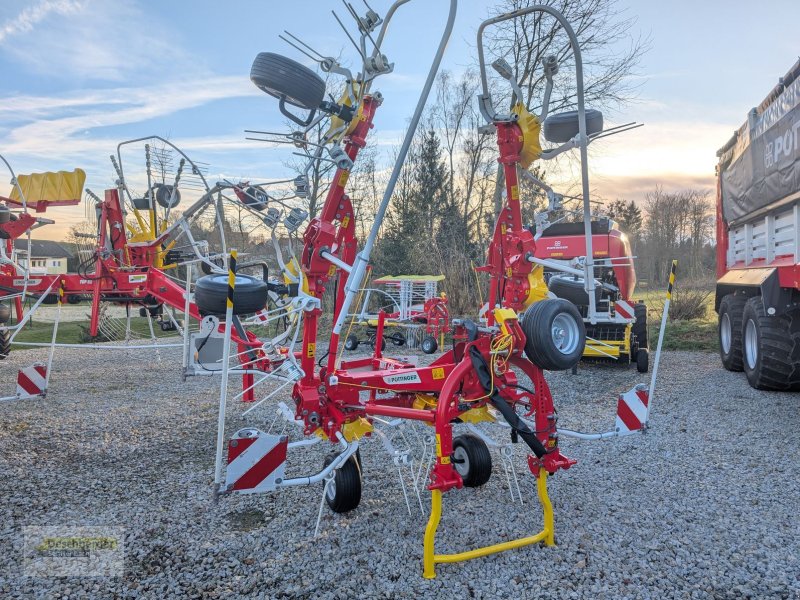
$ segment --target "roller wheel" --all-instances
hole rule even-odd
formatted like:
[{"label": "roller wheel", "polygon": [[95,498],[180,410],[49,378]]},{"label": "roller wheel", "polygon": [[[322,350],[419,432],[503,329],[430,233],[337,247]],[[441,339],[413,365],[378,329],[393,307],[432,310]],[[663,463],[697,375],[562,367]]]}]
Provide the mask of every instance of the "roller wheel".
[{"label": "roller wheel", "polygon": [[317,109],[324,99],[325,89],[325,83],[314,71],[291,59],[274,53],[263,52],[258,54],[253,63],[250,77],[254,84],[263,91],[279,99],[283,98],[288,103],[301,108],[312,110]]},{"label": "roller wheel", "polygon": [[635,347],[638,349],[645,349],[649,348],[647,322],[647,306],[643,303],[637,303],[634,307],[634,311],[635,321],[632,326],[632,330],[635,340]]},{"label": "roller wheel", "polygon": [[355,351],[358,347],[360,342],[356,334],[351,334],[346,337],[344,348],[349,351]]},{"label": "roller wheel", "polygon": [[438,348],[438,344],[436,339],[432,336],[426,336],[421,343],[421,347],[422,351],[426,354],[431,354],[435,353]]},{"label": "roller wheel", "polygon": [[[197,280],[195,291],[195,302],[202,315],[224,315],[226,311],[226,304],[228,288],[228,275],[216,274],[205,276]],[[268,294],[267,284],[263,281],[246,275],[237,274],[235,284],[233,313],[237,315],[254,313],[266,306]]]},{"label": "roller wheel", "polygon": [[742,343],[744,306],[747,302],[747,298],[741,295],[729,294],[722,298],[718,312],[718,337],[721,361],[724,368],[730,371],[742,371],[744,367],[743,362],[743,348]]},{"label": "roller wheel", "polygon": [[[329,484],[325,499],[331,510],[337,513],[344,513],[354,510],[360,504],[362,488],[361,471],[359,462],[356,456],[351,456],[336,472],[333,482]],[[325,458],[324,466],[328,466],[336,456],[331,455]]]},{"label": "roller wheel", "polygon": [[452,461],[455,469],[461,477],[466,487],[478,487],[487,483],[491,475],[492,467],[491,455],[487,446],[482,439],[474,435],[467,434],[456,437],[453,441],[453,450]]},{"label": "roller wheel", "polygon": [[647,373],[649,369],[649,351],[645,348],[640,348],[637,352],[636,357],[636,361],[637,371],[640,373]]},{"label": "roller wheel", "polygon": [[754,389],[777,390],[800,390],[800,311],[796,310],[786,315],[776,316],[767,316],[761,296],[755,296],[746,301],[743,313],[742,335],[743,345],[743,367],[749,383]]},{"label": "roller wheel", "polygon": [[11,336],[11,332],[7,330],[2,330],[0,333],[0,360],[5,359],[10,353],[11,347],[10,340]]},{"label": "roller wheel", "polygon": [[521,325],[526,337],[525,352],[531,362],[543,369],[552,370],[569,370],[581,360],[586,340],[585,327],[580,314],[573,304],[563,299],[548,299],[535,303],[524,313]]}]

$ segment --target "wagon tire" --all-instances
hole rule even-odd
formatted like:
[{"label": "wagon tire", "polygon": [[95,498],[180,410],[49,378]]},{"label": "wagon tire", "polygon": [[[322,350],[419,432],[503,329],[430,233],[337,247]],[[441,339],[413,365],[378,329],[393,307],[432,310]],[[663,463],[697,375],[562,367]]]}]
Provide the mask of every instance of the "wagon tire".
[{"label": "wagon tire", "polygon": [[[336,471],[334,478],[325,494],[325,500],[333,512],[342,513],[354,510],[360,503],[362,492],[362,479],[360,462],[354,454]],[[329,455],[323,463],[326,468],[334,459],[336,455]],[[327,484],[323,481],[323,487]]]},{"label": "wagon tire", "polygon": [[743,312],[748,299],[743,295],[728,294],[722,298],[718,312],[718,336],[720,356],[723,367],[730,371],[739,372],[744,369],[743,356]]},{"label": "wagon tire", "polygon": [[754,296],[747,300],[743,313],[742,326],[743,356],[743,369],[752,388],[767,390],[800,390],[800,311],[796,310],[784,315],[770,316],[766,314],[763,301],[761,296]]},{"label": "wagon tire", "polygon": [[475,435],[466,434],[455,437],[453,441],[453,454],[452,461],[455,469],[461,477],[466,487],[479,487],[487,483],[490,478],[492,470],[492,461],[490,452],[485,442]]}]

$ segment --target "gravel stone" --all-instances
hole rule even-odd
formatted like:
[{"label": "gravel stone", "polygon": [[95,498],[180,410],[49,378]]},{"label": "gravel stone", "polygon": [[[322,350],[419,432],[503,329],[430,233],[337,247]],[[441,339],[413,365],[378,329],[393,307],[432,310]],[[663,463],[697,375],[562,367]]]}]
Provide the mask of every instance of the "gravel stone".
[{"label": "gravel stone", "polygon": [[[322,486],[292,488],[266,495],[213,497],[212,483],[219,379],[204,376],[181,381],[179,350],[145,351],[69,350],[57,352],[48,398],[0,404],[0,598],[38,598],[423,598],[796,598],[800,597],[800,395],[751,390],[743,375],[723,371],[716,355],[688,352],[664,353],[648,434],[596,443],[561,438],[562,451],[579,463],[549,480],[556,522],[556,547],[529,547],[460,564],[438,565],[436,580],[422,579],[422,537],[427,518],[417,509],[409,517],[394,465],[376,435],[362,446],[364,487],[361,505],[352,513],[336,515],[325,509],[318,538],[312,538]],[[513,456],[525,503],[511,503],[500,456],[493,451],[494,473],[486,487],[447,492],[436,552],[453,552],[534,533],[541,527],[541,515],[522,447]],[[35,525],[99,525],[125,528],[125,573],[115,578],[31,578],[24,575],[22,561],[23,527]],[[613,428],[617,394],[645,379],[633,369],[589,364],[576,374],[549,373],[561,426],[590,432]],[[267,430],[279,400],[290,401],[283,392],[243,419],[239,401],[229,402],[227,436],[245,424]],[[12,393],[17,369],[43,357],[42,350],[15,350],[0,366],[0,394]],[[310,449],[290,452],[286,475],[316,473],[330,448],[320,443]],[[490,425],[496,440],[505,442],[505,430]],[[298,427],[285,428],[292,439],[300,439]],[[409,488],[412,510],[417,498]]]}]

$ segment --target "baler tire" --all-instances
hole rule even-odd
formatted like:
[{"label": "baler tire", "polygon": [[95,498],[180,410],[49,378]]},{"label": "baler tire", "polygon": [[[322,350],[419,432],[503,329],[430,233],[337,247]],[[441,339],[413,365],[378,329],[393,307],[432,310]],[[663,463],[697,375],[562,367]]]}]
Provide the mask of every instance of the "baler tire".
[{"label": "baler tire", "polygon": [[453,441],[453,463],[454,467],[461,477],[465,487],[479,487],[487,483],[490,478],[492,470],[492,461],[490,452],[485,442],[480,438],[471,434],[456,436]]},{"label": "baler tire", "polygon": [[636,349],[645,349],[649,348],[647,322],[647,308],[645,304],[640,302],[634,305],[634,311],[635,321],[632,326],[632,332],[636,340]]},{"label": "baler tire", "polygon": [[[581,360],[584,351],[586,340],[585,326],[578,310],[575,305],[564,299],[548,299],[534,303],[524,313],[521,326],[526,337],[525,352],[529,360],[542,369],[551,370],[569,370]],[[561,325],[569,327],[575,339],[571,340],[566,352],[559,346],[560,342],[554,338],[554,328]]]},{"label": "baler tire", "polygon": [[[333,512],[342,513],[354,510],[360,503],[362,491],[362,483],[360,461],[354,456],[350,456],[346,462],[336,471],[334,479],[325,495],[325,500]],[[336,455],[329,455],[323,463],[326,468],[334,459]],[[323,487],[327,484],[323,481]]]},{"label": "baler tire", "polygon": [[9,356],[11,349],[11,345],[10,341],[11,337],[11,332],[8,330],[0,331],[0,360],[2,360]]},{"label": "baler tire", "polygon": [[432,354],[436,352],[438,348],[438,344],[436,339],[432,336],[426,336],[422,341],[420,346],[423,353],[428,354]]},{"label": "baler tire", "polygon": [[317,109],[325,98],[325,83],[314,71],[291,59],[274,53],[263,52],[258,54],[253,63],[250,76],[252,82],[260,89],[266,93],[280,99],[285,97],[285,102],[304,109],[313,110]]},{"label": "baler tire", "polygon": [[360,341],[356,334],[350,334],[345,338],[344,348],[349,351],[353,351],[357,349],[359,345]]},{"label": "baler tire", "polygon": [[[740,372],[744,369],[743,348],[743,313],[748,298],[742,295],[728,294],[722,298],[718,312],[718,337],[720,356],[723,367],[728,371]],[[728,344],[728,352],[724,351]]]},{"label": "baler tire", "polygon": [[[224,315],[226,311],[226,305],[228,289],[228,275],[222,274],[215,274],[202,277],[196,281],[194,301],[201,315]],[[252,314],[266,307],[268,292],[267,284],[263,281],[246,275],[237,274],[234,292],[234,304],[233,311],[234,315]]]},{"label": "baler tire", "polygon": [[800,311],[795,310],[785,315],[775,316],[767,316],[761,296],[754,296],[747,300],[743,313],[742,325],[743,367],[749,383],[754,389],[771,390],[800,390]]},{"label": "baler tire", "polygon": [[637,371],[640,373],[647,373],[649,370],[649,351],[645,348],[640,348],[637,352],[636,357],[636,361]]}]

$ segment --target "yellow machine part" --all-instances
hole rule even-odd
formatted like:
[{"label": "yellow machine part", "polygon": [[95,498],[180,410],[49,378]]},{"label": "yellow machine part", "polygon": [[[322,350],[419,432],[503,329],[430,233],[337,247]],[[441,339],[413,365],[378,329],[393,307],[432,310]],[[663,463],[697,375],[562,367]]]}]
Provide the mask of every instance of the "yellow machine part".
[{"label": "yellow machine part", "polygon": [[[291,260],[286,266],[286,267],[290,274],[296,277],[299,277],[299,266],[295,260]],[[309,288],[307,280],[303,277],[303,284],[302,291],[307,294],[309,293]],[[284,275],[284,282],[287,284],[292,283],[288,276]]]},{"label": "yellow machine part", "polygon": [[462,422],[467,423],[495,422],[495,417],[489,412],[488,406],[485,405],[481,407],[471,409],[460,415],[459,418]]},{"label": "yellow machine part", "polygon": [[511,111],[518,116],[518,124],[522,130],[523,140],[523,146],[520,155],[520,163],[522,167],[527,169],[531,164],[541,156],[542,150],[540,139],[541,125],[539,118],[530,113],[522,102],[518,102]]},{"label": "yellow machine part", "polygon": [[529,292],[525,302],[525,308],[529,307],[531,304],[548,298],[548,289],[547,284],[544,279],[544,267],[541,265],[536,265],[533,269],[528,278],[529,286]]},{"label": "yellow machine part", "polygon": [[[358,97],[359,90],[359,86],[356,82],[352,82],[349,89],[346,87],[337,103],[344,106],[351,106],[353,97]],[[344,126],[344,121],[337,116],[333,115],[330,120],[330,126],[324,137],[327,138]],[[363,120],[363,104],[359,109],[344,134],[349,136],[355,128],[359,121]]]},{"label": "yellow machine part", "polygon": [[632,325],[630,324],[626,326],[624,338],[622,341],[616,340],[605,340],[597,337],[597,342],[587,339],[584,351],[583,356],[587,358],[618,358],[623,355],[631,356],[631,352],[630,341]]},{"label": "yellow machine part", "polygon": [[[40,203],[57,203],[62,204],[71,203],[76,204],[80,202],[86,177],[85,171],[81,169],[76,169],[70,172],[64,171],[27,174],[17,176],[17,182],[23,193],[28,205],[33,207]],[[22,204],[17,186],[13,186],[9,198],[15,204]]]},{"label": "yellow machine part", "polygon": [[[362,417],[354,421],[344,424],[341,429],[344,438],[349,442],[360,439],[374,430],[373,425],[366,419]],[[323,429],[319,428],[315,430],[315,434],[324,440],[330,439]]]}]

